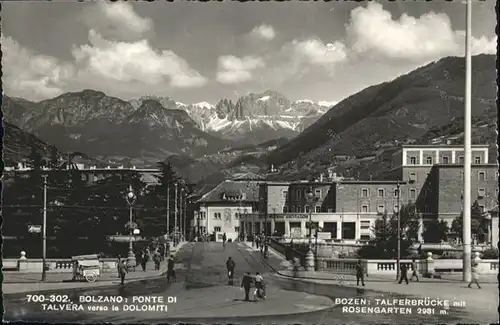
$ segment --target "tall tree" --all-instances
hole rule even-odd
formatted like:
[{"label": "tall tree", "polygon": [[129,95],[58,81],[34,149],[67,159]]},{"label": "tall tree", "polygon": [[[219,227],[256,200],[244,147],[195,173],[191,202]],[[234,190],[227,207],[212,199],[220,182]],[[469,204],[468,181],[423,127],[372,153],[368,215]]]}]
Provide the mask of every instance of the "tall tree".
[{"label": "tall tree", "polygon": [[398,228],[398,218],[400,218],[400,223],[401,257],[407,256],[407,251],[410,246],[418,236],[419,222],[419,217],[413,204],[402,205],[399,213],[395,213],[389,216],[386,211],[376,220],[373,229],[373,237],[369,244],[361,248],[358,252],[359,256],[365,258],[397,258]]},{"label": "tall tree", "polygon": [[[485,237],[485,234],[488,230],[488,224],[484,217],[483,211],[481,209],[477,200],[472,203],[471,209],[471,234],[477,237],[479,241],[484,241]],[[463,234],[463,212],[459,216],[452,221],[451,230],[460,236]]]},{"label": "tall tree", "polygon": [[424,242],[429,243],[439,243],[447,240],[447,235],[449,228],[447,222],[443,220],[434,219],[425,223],[425,227],[423,235]]},{"label": "tall tree", "polygon": [[145,233],[151,236],[158,236],[164,234],[166,230],[167,218],[167,210],[169,215],[169,219],[170,229],[173,229],[174,221],[175,193],[174,188],[174,184],[181,182],[181,178],[176,173],[170,163],[159,162],[158,166],[161,171],[159,175],[156,176],[158,183],[148,189],[147,200],[147,206],[151,208],[144,217]]}]

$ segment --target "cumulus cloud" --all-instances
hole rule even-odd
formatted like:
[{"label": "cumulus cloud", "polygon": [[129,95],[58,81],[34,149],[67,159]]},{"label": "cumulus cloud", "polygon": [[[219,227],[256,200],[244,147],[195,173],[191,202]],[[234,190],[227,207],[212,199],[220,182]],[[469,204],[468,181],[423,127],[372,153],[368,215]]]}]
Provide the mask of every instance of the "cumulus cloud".
[{"label": "cumulus cloud", "polygon": [[[391,13],[383,9],[382,5],[377,3],[370,3],[365,7],[359,7],[352,10],[350,20],[346,30],[351,50],[357,54],[393,59],[419,61],[433,59],[449,55],[458,55],[463,54],[463,32],[453,30],[449,17],[445,14],[430,12],[416,18],[404,14],[398,19],[393,19]],[[476,53],[491,53],[493,43],[496,50],[496,39],[490,40],[483,38],[472,40]]]},{"label": "cumulus cloud", "polygon": [[89,33],[89,44],[84,45],[73,49],[73,54],[78,65],[86,72],[93,74],[99,77],[117,81],[126,82],[136,81],[150,85],[164,83],[165,79],[169,79],[172,87],[186,88],[189,87],[197,87],[205,85],[207,80],[195,70],[189,67],[188,63],[183,59],[170,50],[156,51],[152,49],[147,40],[142,40],[134,42],[124,42],[105,40],[96,31],[92,30]]},{"label": "cumulus cloud", "polygon": [[218,70],[216,78],[219,83],[226,84],[233,84],[245,82],[251,80],[253,76],[252,71],[256,69],[261,68],[265,66],[264,60],[259,57],[246,56],[241,58],[234,56],[223,56],[218,58]]},{"label": "cumulus cloud", "polygon": [[251,31],[251,35],[257,38],[269,41],[275,38],[276,34],[274,29],[272,26],[263,24],[261,25],[256,27]]},{"label": "cumulus cloud", "polygon": [[22,47],[10,37],[1,35],[2,51],[3,86],[6,93],[13,96],[24,96],[29,94],[31,98],[37,99],[57,96],[63,92],[63,88],[66,80],[74,75],[74,69],[72,65],[68,63],[62,62],[50,56],[40,55],[26,49]]},{"label": "cumulus cloud", "polygon": [[317,38],[313,38],[306,40],[299,41],[297,40],[293,40],[290,45],[292,54],[296,59],[316,65],[328,66],[347,60],[347,51],[345,45],[341,42],[337,42],[325,44],[323,41]]},{"label": "cumulus cloud", "polygon": [[126,2],[118,2],[112,3],[105,1],[99,1],[93,3],[83,11],[82,17],[85,24],[90,28],[95,30],[105,38],[107,39],[125,41],[134,41],[142,38],[144,34],[153,28],[153,23],[151,19],[140,17],[134,10],[131,4]]},{"label": "cumulus cloud", "polygon": [[[111,91],[119,89],[138,90],[152,90],[156,89],[201,87],[207,83],[207,79],[189,65],[186,61],[171,50],[155,50],[144,37],[134,40],[117,40],[120,33],[139,36],[152,28],[151,20],[139,17],[134,11],[130,4],[98,2],[86,10],[96,10],[101,14],[93,18],[99,30],[91,29],[88,35],[88,43],[72,48],[73,62],[63,62],[51,56],[41,55],[22,47],[11,38],[2,36],[4,87],[8,94],[36,100],[56,96],[73,88],[88,88],[99,87],[104,91]],[[115,26],[111,29],[103,29],[103,26]],[[100,29],[111,38],[101,35]]]}]

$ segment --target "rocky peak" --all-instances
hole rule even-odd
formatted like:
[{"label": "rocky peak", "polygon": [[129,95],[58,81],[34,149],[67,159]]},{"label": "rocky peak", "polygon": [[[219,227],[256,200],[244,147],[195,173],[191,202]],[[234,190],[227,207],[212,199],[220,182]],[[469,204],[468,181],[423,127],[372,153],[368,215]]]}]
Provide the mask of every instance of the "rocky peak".
[{"label": "rocky peak", "polygon": [[290,106],[290,101],[278,92],[267,90],[262,93],[251,93],[248,95],[240,97],[237,101],[234,110],[230,115],[230,119],[243,120],[248,117],[263,116],[272,116],[279,115],[287,110]]},{"label": "rocky peak", "polygon": [[235,108],[235,106],[232,101],[225,98],[223,99],[222,99],[217,103],[215,108],[217,116],[220,119],[226,118],[230,112],[231,113]]},{"label": "rocky peak", "polygon": [[134,99],[130,100],[130,102],[134,108],[138,109],[142,104],[144,101],[148,100],[152,100],[156,101],[161,104],[164,108],[169,109],[177,109],[177,105],[175,101],[171,98],[169,97],[151,96],[147,95],[149,96],[143,96],[137,99]]}]

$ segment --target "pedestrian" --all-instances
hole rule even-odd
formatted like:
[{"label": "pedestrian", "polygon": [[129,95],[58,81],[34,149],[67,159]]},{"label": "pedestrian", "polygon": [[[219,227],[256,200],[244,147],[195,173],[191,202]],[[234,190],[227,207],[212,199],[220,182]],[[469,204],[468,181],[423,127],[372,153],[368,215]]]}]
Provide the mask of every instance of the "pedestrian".
[{"label": "pedestrian", "polygon": [[176,279],[175,269],[174,266],[175,266],[174,261],[174,257],[175,256],[171,255],[170,256],[167,263],[167,283],[170,283],[170,279],[173,278],[175,281]]},{"label": "pedestrian", "polygon": [[156,250],[153,257],[154,262],[155,266],[155,270],[159,270],[160,268],[161,256],[158,250]]},{"label": "pedestrian", "polygon": [[257,298],[262,299],[266,299],[264,287],[264,282],[263,278],[260,274],[259,272],[256,272],[255,278],[254,280],[255,284],[254,299],[257,300]]},{"label": "pedestrian", "polygon": [[235,264],[234,259],[233,261],[231,257],[230,256],[226,262],[226,266],[228,274],[229,282],[230,285],[234,284],[233,283],[234,276]]},{"label": "pedestrian", "polygon": [[118,255],[117,258],[117,270],[118,278],[120,278],[120,267],[121,259],[121,255]]},{"label": "pedestrian", "polygon": [[468,285],[469,289],[473,283],[477,285],[478,289],[481,289],[481,287],[479,283],[479,275],[478,264],[477,262],[473,262],[471,271],[472,275],[470,283]]},{"label": "pedestrian", "polygon": [[403,263],[400,263],[400,278],[398,283],[401,284],[403,280],[405,281],[408,286],[409,282],[409,281],[407,277],[407,265]]},{"label": "pedestrian", "polygon": [[254,238],[256,245],[257,249],[259,249],[260,240],[259,236],[255,236],[255,240]]},{"label": "pedestrian", "polygon": [[364,278],[364,267],[363,267],[361,259],[359,259],[356,265],[356,274],[357,286],[359,286],[360,280],[363,287],[364,285],[365,287]]},{"label": "pedestrian", "polygon": [[148,259],[148,255],[147,255],[146,251],[143,251],[143,253],[141,257],[141,266],[144,273],[146,271],[146,267]]},{"label": "pedestrian", "polygon": [[226,233],[223,233],[222,239],[223,243],[223,247],[225,248],[225,246],[227,238]]},{"label": "pedestrian", "polygon": [[419,281],[419,279],[417,269],[417,263],[415,258],[412,258],[412,262],[411,266],[412,270],[412,274],[410,278],[410,279],[412,282],[414,277],[415,277],[418,283]]},{"label": "pedestrian", "polygon": [[124,260],[121,260],[118,265],[119,276],[121,281],[121,285],[125,284],[124,283],[125,277],[128,272],[127,266],[125,265]]},{"label": "pedestrian", "polygon": [[164,261],[165,253],[165,245],[163,244],[162,243],[159,247],[160,261],[162,262]]},{"label": "pedestrian", "polygon": [[249,296],[251,285],[253,281],[251,276],[249,272],[245,272],[245,274],[242,279],[241,288],[243,288],[245,292],[245,301],[250,301]]}]

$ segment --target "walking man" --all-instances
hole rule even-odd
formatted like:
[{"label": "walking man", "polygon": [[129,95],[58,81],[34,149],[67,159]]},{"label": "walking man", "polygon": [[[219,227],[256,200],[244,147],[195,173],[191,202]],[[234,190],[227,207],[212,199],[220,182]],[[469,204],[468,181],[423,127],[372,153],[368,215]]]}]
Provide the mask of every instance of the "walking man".
[{"label": "walking man", "polygon": [[225,246],[227,238],[226,233],[223,233],[222,239],[223,243],[223,248],[225,248]]},{"label": "walking man", "polygon": [[235,263],[232,259],[230,256],[226,262],[226,266],[228,274],[229,281],[229,285],[233,285],[234,273],[235,267]]},{"label": "walking man", "polygon": [[118,265],[118,269],[121,282],[121,285],[125,284],[124,283],[125,277],[128,272],[127,266],[125,265],[124,260],[120,260],[119,264]]},{"label": "walking man", "polygon": [[419,281],[419,279],[417,270],[417,266],[416,259],[414,258],[412,258],[412,262],[411,266],[412,270],[412,274],[410,278],[411,281],[413,281],[414,276],[416,279],[418,283]]},{"label": "walking man", "polygon": [[481,289],[479,282],[478,264],[477,262],[473,262],[471,272],[472,272],[472,276],[471,281],[468,285],[469,289],[470,288],[473,283],[477,285],[478,289]]},{"label": "walking man", "polygon": [[407,268],[406,264],[402,263],[400,265],[400,278],[398,283],[401,284],[403,280],[405,281],[408,286],[409,282],[409,281],[407,277]]},{"label": "walking man", "polygon": [[264,281],[262,276],[261,276],[259,272],[256,272],[255,279],[255,286],[254,299],[257,300],[257,298],[261,299],[265,299]]},{"label": "walking man", "polygon": [[161,257],[159,250],[156,250],[153,256],[153,258],[155,266],[155,270],[159,270],[160,269]]},{"label": "walking man", "polygon": [[175,281],[176,280],[176,276],[174,266],[174,257],[175,256],[171,255],[170,256],[167,263],[167,283],[170,284],[170,281],[172,277]]},{"label": "walking man", "polygon": [[251,285],[253,281],[251,276],[249,272],[245,272],[245,274],[243,277],[241,285],[241,288],[243,288],[245,292],[245,301],[250,301],[249,296]]},{"label": "walking man", "polygon": [[363,287],[364,285],[365,287],[364,278],[364,267],[363,267],[361,259],[359,259],[356,265],[356,274],[357,286],[359,286],[360,280]]}]

